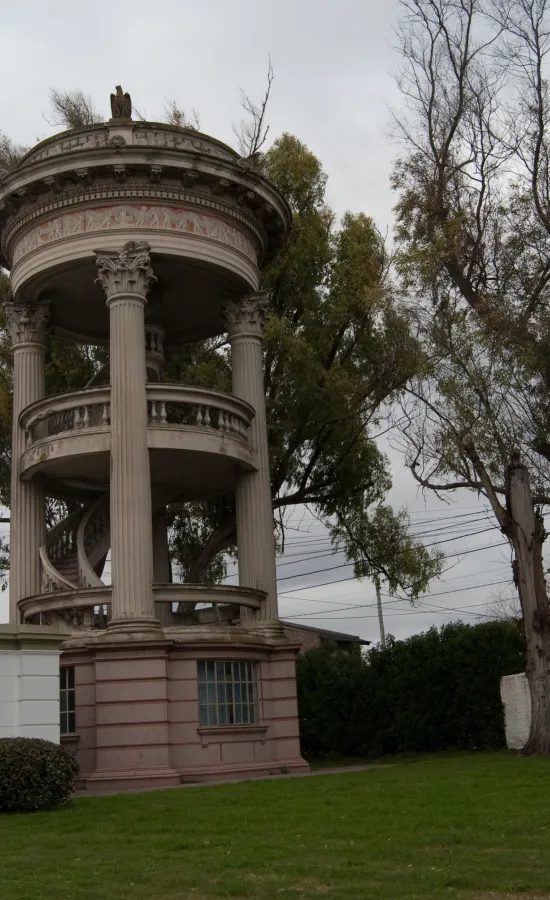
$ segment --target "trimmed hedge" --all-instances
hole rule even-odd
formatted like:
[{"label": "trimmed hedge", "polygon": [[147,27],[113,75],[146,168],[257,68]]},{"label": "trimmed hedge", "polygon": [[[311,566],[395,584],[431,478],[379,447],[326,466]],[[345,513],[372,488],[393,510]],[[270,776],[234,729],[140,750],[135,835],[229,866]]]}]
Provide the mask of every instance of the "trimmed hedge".
[{"label": "trimmed hedge", "polygon": [[455,622],[402,641],[390,639],[385,649],[374,648],[364,656],[326,648],[314,649],[297,659],[297,672],[302,751],[311,758],[382,755],[388,753],[453,749],[487,749],[505,746],[504,719],[500,693],[500,677],[525,670],[525,647],[523,637],[514,625],[504,622],[490,622],[473,626]]},{"label": "trimmed hedge", "polygon": [[50,741],[34,738],[0,738],[0,812],[24,812],[53,809],[70,798],[79,772],[78,764],[73,754],[64,748]]}]

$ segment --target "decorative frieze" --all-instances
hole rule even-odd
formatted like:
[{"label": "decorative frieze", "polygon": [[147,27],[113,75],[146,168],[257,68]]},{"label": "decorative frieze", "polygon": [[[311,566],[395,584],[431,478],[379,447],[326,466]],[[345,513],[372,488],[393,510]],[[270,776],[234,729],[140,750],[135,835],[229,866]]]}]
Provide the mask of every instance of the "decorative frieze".
[{"label": "decorative frieze", "polygon": [[222,309],[223,319],[230,337],[234,337],[241,334],[253,334],[262,337],[271,297],[271,292],[265,290],[249,294],[239,300],[227,302]]},{"label": "decorative frieze", "polygon": [[50,307],[49,303],[28,304],[17,304],[11,301],[4,304],[4,309],[7,327],[14,347],[24,344],[36,344],[45,345],[48,325],[50,316]]},{"label": "decorative frieze", "polygon": [[151,231],[166,231],[184,233],[216,241],[240,251],[253,261],[257,261],[258,249],[249,237],[233,225],[217,217],[186,208],[145,204],[139,202],[134,205],[113,205],[61,214],[30,229],[16,243],[13,254],[14,265],[29,253],[42,246],[80,234],[107,232],[119,230],[144,229]]},{"label": "decorative frieze", "polygon": [[43,159],[62,154],[77,151],[102,148],[107,146],[108,138],[108,131],[105,127],[88,133],[80,134],[55,140],[46,141],[38,145],[35,150],[30,151],[25,158],[25,162],[36,162]]},{"label": "decorative frieze", "polygon": [[150,264],[149,245],[146,241],[136,242],[130,241],[125,244],[120,252],[98,251],[96,261],[98,272],[97,282],[103,287],[108,301],[114,296],[122,294],[136,294],[145,299],[153,284],[157,281]]}]

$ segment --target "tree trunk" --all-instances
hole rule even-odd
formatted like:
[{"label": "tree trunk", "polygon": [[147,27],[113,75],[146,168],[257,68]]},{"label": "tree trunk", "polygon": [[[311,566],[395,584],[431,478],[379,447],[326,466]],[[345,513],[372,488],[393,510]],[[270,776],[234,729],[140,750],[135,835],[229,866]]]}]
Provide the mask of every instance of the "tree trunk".
[{"label": "tree trunk", "polygon": [[507,481],[507,495],[509,524],[505,531],[512,542],[515,551],[514,572],[523,614],[527,653],[526,675],[528,680],[531,698],[531,722],[529,738],[522,752],[526,754],[550,754],[550,612],[545,580],[542,551],[545,534],[542,516],[534,509],[527,470],[521,463],[514,461],[508,466]]},{"label": "tree trunk", "polygon": [[201,583],[213,560],[219,552],[228,548],[234,540],[236,536],[236,527],[235,520],[219,527],[211,534],[193,562],[189,570],[185,579],[185,583]]}]

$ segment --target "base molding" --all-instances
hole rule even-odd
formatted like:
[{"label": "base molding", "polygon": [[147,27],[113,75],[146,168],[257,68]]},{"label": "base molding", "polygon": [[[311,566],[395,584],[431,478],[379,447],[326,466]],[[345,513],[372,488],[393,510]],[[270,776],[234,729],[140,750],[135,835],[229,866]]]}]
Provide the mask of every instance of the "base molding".
[{"label": "base molding", "polygon": [[249,780],[271,776],[294,775],[304,775],[310,773],[310,764],[301,757],[279,759],[271,761],[237,763],[233,764],[217,764],[213,766],[189,766],[182,769],[180,775],[182,784],[197,783],[206,783],[214,781]]},{"label": "base molding", "polygon": [[83,791],[90,794],[101,793],[120,793],[126,791],[161,788],[178,786],[181,782],[181,775],[173,769],[168,768],[129,770],[97,770],[90,774],[82,776],[80,780]]},{"label": "base molding", "polygon": [[232,764],[211,766],[190,766],[179,772],[171,769],[100,771],[81,776],[77,783],[77,792],[81,795],[98,795],[127,793],[165,789],[195,784],[224,783],[289,776],[306,775],[310,774],[310,766],[301,756],[269,762]]}]

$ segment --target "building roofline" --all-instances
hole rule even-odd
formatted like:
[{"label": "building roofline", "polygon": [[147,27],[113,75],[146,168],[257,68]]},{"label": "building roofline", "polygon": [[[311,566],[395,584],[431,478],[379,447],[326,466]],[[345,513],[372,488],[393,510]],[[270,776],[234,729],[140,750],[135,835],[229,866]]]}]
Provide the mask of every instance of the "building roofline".
[{"label": "building roofline", "polygon": [[310,632],[314,632],[325,635],[336,640],[345,640],[365,646],[369,646],[372,642],[361,638],[358,636],[334,631],[314,626],[310,626],[292,622],[285,619],[281,619],[282,625],[287,625],[291,627]]}]

